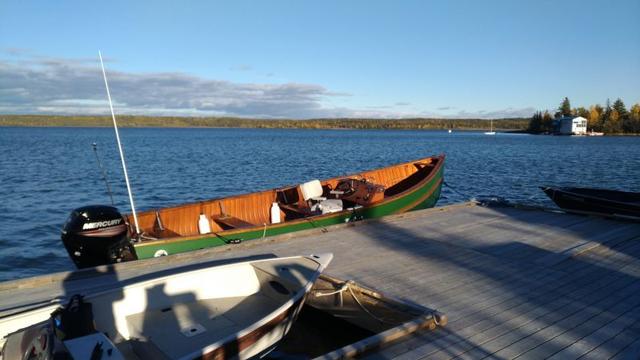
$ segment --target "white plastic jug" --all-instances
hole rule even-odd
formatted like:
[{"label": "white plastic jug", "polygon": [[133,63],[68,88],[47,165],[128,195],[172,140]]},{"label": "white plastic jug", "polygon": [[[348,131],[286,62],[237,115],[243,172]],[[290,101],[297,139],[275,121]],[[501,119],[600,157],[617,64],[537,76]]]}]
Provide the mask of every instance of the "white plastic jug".
[{"label": "white plastic jug", "polygon": [[271,222],[272,224],[276,224],[281,222],[280,214],[280,210],[279,206],[275,201],[272,205],[271,210]]},{"label": "white plastic jug", "polygon": [[210,224],[206,215],[202,214],[201,214],[199,219],[198,226],[200,234],[207,234],[211,232],[211,229]]}]

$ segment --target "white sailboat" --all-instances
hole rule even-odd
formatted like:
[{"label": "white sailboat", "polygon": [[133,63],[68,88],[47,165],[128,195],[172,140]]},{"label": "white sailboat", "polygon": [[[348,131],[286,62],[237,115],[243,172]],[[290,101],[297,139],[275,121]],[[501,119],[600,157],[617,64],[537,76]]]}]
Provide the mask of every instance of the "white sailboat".
[{"label": "white sailboat", "polygon": [[490,131],[483,133],[486,135],[496,135],[496,133],[493,129],[493,121],[491,118],[490,123]]}]

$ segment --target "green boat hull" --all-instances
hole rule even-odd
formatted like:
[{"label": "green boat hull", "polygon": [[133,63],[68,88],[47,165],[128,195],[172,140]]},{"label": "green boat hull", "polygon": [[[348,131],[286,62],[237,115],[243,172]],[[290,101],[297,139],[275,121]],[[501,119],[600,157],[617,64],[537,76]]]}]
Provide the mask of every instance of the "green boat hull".
[{"label": "green boat hull", "polygon": [[342,212],[316,218],[308,218],[303,221],[295,221],[274,225],[268,225],[257,230],[253,228],[243,232],[239,231],[228,235],[212,233],[210,236],[162,241],[144,242],[134,243],[137,259],[143,259],[185,252],[236,243],[249,240],[278,235],[299,231],[326,227],[366,219],[373,219],[397,213],[434,207],[439,199],[443,180],[444,167],[442,165],[437,173],[419,187],[408,193],[380,203],[348,212]]}]

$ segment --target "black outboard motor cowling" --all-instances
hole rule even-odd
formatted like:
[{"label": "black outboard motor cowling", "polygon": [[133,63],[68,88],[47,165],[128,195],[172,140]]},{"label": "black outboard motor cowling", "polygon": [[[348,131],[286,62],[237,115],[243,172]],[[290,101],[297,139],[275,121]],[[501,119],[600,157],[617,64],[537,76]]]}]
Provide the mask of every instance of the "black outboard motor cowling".
[{"label": "black outboard motor cowling", "polygon": [[131,240],[125,219],[114,206],[93,205],[79,208],[72,211],[62,230],[61,239],[71,258],[78,268],[82,268],[133,260],[137,259]]}]

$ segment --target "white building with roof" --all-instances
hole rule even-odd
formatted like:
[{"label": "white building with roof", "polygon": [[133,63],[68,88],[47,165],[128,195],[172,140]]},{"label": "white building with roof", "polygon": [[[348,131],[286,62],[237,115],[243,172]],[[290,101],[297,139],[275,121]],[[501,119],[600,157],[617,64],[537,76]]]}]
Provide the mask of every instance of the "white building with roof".
[{"label": "white building with roof", "polygon": [[556,129],[557,133],[564,135],[585,135],[587,131],[587,119],[583,117],[579,116],[576,117],[572,116],[564,117],[557,119],[557,125]]}]

